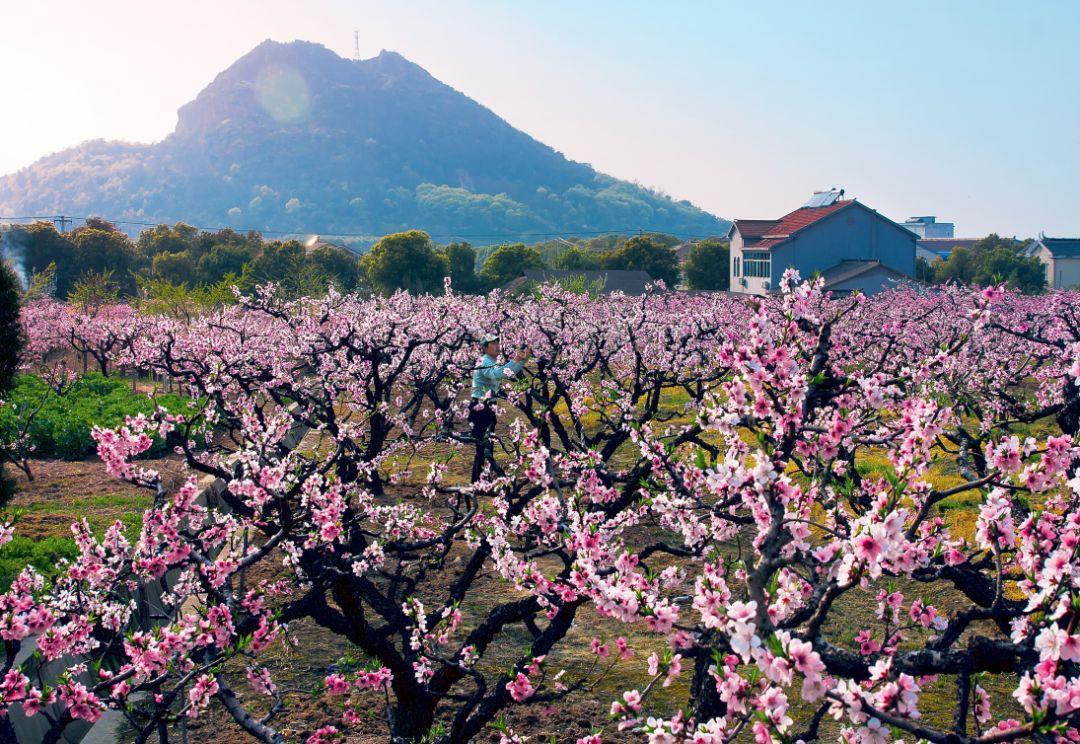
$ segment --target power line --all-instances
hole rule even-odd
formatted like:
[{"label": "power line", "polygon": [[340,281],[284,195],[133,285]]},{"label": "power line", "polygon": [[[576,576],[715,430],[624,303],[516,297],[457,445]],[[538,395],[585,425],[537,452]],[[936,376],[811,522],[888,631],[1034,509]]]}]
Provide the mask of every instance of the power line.
[{"label": "power line", "polygon": [[[643,234],[647,232],[664,232],[658,229],[635,227],[623,227],[598,230],[565,230],[546,232],[521,232],[475,233],[458,232],[450,233],[428,233],[431,238],[475,239],[482,238],[509,238],[542,237],[553,238],[567,236],[593,236],[611,234]],[[237,232],[254,232],[266,235],[324,235],[334,237],[375,237],[371,232],[341,232],[330,230],[280,230],[225,226],[184,225],[206,232],[218,232],[228,229]],[[0,221],[32,221],[41,220],[54,222],[62,220],[69,224],[74,220],[86,222],[90,217],[38,216],[8,217],[0,215]],[[153,222],[117,219],[95,216],[112,224],[151,227],[170,224],[167,222]],[[685,236],[689,238],[708,236],[704,235]]]}]

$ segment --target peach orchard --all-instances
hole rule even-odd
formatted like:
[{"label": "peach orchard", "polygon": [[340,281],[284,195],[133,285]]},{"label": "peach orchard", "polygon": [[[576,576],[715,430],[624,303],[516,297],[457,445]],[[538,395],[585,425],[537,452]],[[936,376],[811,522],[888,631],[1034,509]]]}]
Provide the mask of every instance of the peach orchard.
[{"label": "peach orchard", "polygon": [[[44,300],[25,308],[26,368],[63,378],[56,361],[73,351],[91,356],[99,368],[168,378],[199,402],[200,415],[139,417],[95,434],[102,468],[155,494],[138,534],[73,525],[80,555],[49,581],[27,567],[0,599],[0,635],[6,650],[0,709],[47,717],[54,743],[77,720],[95,722],[108,709],[120,710],[140,740],[165,740],[180,721],[219,710],[255,741],[282,742],[295,698],[315,694],[336,699],[335,714],[300,739],[313,743],[348,740],[364,709],[378,705],[390,741],[467,742],[493,731],[510,743],[530,735],[512,724],[516,707],[569,700],[605,676],[636,680],[610,696],[610,718],[581,744],[629,734],[648,742],[811,741],[828,735],[850,741],[994,742],[1080,740],[1080,475],[1080,294],[1021,296],[999,290],[898,288],[873,298],[823,296],[819,285],[789,275],[778,295],[747,300],[722,295],[670,293],[589,298],[550,288],[535,298],[394,295],[385,299],[340,295],[285,303],[268,289],[233,306],[187,318],[147,315],[125,306],[80,309]],[[523,371],[504,385],[496,461],[475,485],[457,474],[453,458],[428,456],[435,441],[467,417],[469,377],[482,335],[497,327],[507,350],[527,345],[535,352]],[[277,684],[266,659],[301,619],[330,630],[365,663],[327,675],[318,691],[300,692]],[[626,631],[595,636],[585,650],[595,661],[575,672],[557,667],[558,652],[591,616]],[[191,477],[173,490],[140,459],[154,437],[169,437]],[[46,679],[14,661],[31,644],[43,660],[67,659],[68,671]],[[162,582],[162,605],[147,625],[138,587]],[[842,630],[840,611],[854,602],[868,608],[858,627]],[[206,475],[225,484],[213,505],[197,497]],[[948,702],[949,714],[923,715],[929,689]],[[677,709],[656,702],[664,687],[686,691]],[[491,650],[521,637],[509,663]],[[319,446],[293,446],[295,432],[318,438]],[[945,512],[942,505],[960,497],[967,510]],[[468,443],[446,446],[468,460]]]}]

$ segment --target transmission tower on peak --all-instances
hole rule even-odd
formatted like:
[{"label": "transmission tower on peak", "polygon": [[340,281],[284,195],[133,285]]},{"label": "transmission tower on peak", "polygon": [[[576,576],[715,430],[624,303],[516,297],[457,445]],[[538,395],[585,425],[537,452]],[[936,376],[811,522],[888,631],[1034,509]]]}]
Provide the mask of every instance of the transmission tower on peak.
[{"label": "transmission tower on peak", "polygon": [[361,58],[360,55],[359,34],[359,30],[354,30],[354,59],[359,62]]}]

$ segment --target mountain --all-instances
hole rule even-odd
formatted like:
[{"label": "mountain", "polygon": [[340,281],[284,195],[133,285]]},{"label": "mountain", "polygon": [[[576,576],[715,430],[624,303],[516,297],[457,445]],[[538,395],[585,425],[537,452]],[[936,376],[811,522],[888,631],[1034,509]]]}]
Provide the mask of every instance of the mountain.
[{"label": "mountain", "polygon": [[208,227],[226,226],[304,233],[377,235],[414,226],[446,239],[453,235],[622,230],[641,228],[685,235],[716,234],[728,224],[690,204],[595,171],[591,166],[573,161],[513,127],[486,108],[431,76],[423,68],[390,51],[364,61],[345,60],[317,43],[265,41],[221,73],[196,98],[179,109],[176,130],[155,145],[96,140],[48,156],[14,174],[0,178],[0,215],[99,215],[134,222],[185,222]]}]

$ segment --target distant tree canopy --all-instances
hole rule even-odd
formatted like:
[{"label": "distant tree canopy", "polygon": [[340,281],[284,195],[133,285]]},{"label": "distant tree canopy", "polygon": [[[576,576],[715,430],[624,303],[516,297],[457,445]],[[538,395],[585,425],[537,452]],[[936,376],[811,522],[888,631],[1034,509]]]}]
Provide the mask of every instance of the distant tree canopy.
[{"label": "distant tree canopy", "polygon": [[22,327],[19,320],[20,308],[20,281],[10,266],[5,262],[0,262],[0,394],[5,393],[11,389],[18,367],[23,340]]},{"label": "distant tree canopy", "polygon": [[366,260],[367,273],[374,287],[381,292],[390,293],[398,289],[405,289],[414,293],[439,291],[449,270],[446,256],[436,251],[428,234],[414,230],[385,236],[371,250]]},{"label": "distant tree canopy", "polygon": [[156,294],[169,294],[164,284],[200,291],[200,296],[219,298],[232,295],[221,291],[220,285],[237,285],[244,289],[256,283],[275,282],[286,294],[323,291],[331,284],[347,292],[358,287],[361,267],[355,254],[338,246],[322,245],[308,253],[298,241],[266,241],[257,233],[240,233],[233,230],[203,231],[183,223],[156,226],[143,231],[135,242],[104,219],[91,218],[83,225],[69,233],[59,233],[51,223],[39,222],[12,229],[11,239],[21,254],[27,273],[34,276],[51,272],[53,293],[61,299],[69,297],[88,277],[98,281],[106,275],[120,297],[135,297],[153,287]]},{"label": "distant tree canopy", "polygon": [[307,262],[316,270],[341,291],[349,292],[357,288],[359,279],[359,265],[357,259],[349,252],[335,246],[327,245],[322,245],[311,251],[306,257]]},{"label": "distant tree canopy", "polygon": [[[0,261],[0,396],[6,399],[14,384],[15,375],[18,370],[24,339],[20,317],[20,295],[21,283],[12,268],[5,261]],[[7,504],[14,491],[14,482],[7,475],[4,469],[4,464],[0,461],[0,505]]]},{"label": "distant tree canopy", "polygon": [[496,249],[484,263],[480,273],[481,278],[491,287],[501,286],[517,278],[526,270],[547,268],[538,250],[520,243],[499,245]]},{"label": "distant tree canopy", "polygon": [[1010,287],[1030,294],[1039,293],[1046,288],[1046,268],[1038,258],[1026,256],[1021,253],[1024,243],[992,234],[975,243],[971,248],[957,248],[952,251],[948,259],[917,263],[917,278],[934,283],[956,282],[961,284],[984,285],[1005,283]]},{"label": "distant tree canopy", "polygon": [[662,280],[669,289],[673,289],[678,285],[680,274],[677,255],[673,249],[652,235],[633,236],[617,248],[603,253],[601,257],[601,268],[617,270],[638,270],[647,272],[653,279]]},{"label": "distant tree canopy", "polygon": [[477,255],[475,250],[468,242],[453,242],[440,251],[445,258],[452,287],[454,291],[468,294],[482,293],[485,288],[481,279],[477,276],[476,269]]},{"label": "distant tree canopy", "polygon": [[154,255],[151,263],[152,275],[174,284],[182,284],[190,281],[197,273],[196,263],[188,251],[171,252],[166,250]]},{"label": "distant tree canopy", "polygon": [[[371,291],[387,294],[400,290],[440,293],[447,276],[455,293],[479,294],[504,285],[530,269],[554,268],[575,271],[606,270],[643,270],[673,289],[679,282],[679,262],[671,247],[679,242],[675,236],[652,233],[631,236],[615,234],[584,238],[558,239],[532,245],[516,243],[476,247],[463,241],[437,246],[427,233],[415,230],[386,235],[359,257],[351,250],[328,243],[306,245],[294,239],[266,241],[258,232],[239,232],[233,229],[205,230],[183,223],[149,227],[134,240],[105,220],[90,217],[85,224],[68,233],[59,233],[49,221],[14,227],[10,235],[37,290],[66,300],[77,290],[81,297],[95,296],[106,287],[118,297],[152,301],[174,310],[233,300],[232,286],[246,292],[258,284],[273,283],[283,296],[318,295],[334,285],[340,292]],[[701,242],[688,267],[687,279],[695,289],[726,286],[726,249],[721,243]]]},{"label": "distant tree canopy", "polygon": [[694,290],[729,290],[729,245],[718,241],[703,240],[692,246],[683,264],[682,269],[688,288]]},{"label": "distant tree canopy", "polygon": [[132,272],[136,267],[136,258],[135,247],[129,237],[106,223],[92,225],[88,222],[86,226],[74,231],[71,238],[74,246],[73,261],[80,275],[91,272],[102,273],[109,271],[113,272],[122,293],[131,295],[136,287]]},{"label": "distant tree canopy", "polygon": [[600,268],[600,256],[597,252],[578,246],[568,248],[556,256],[553,262],[553,267],[557,269],[570,270],[594,270]]}]

